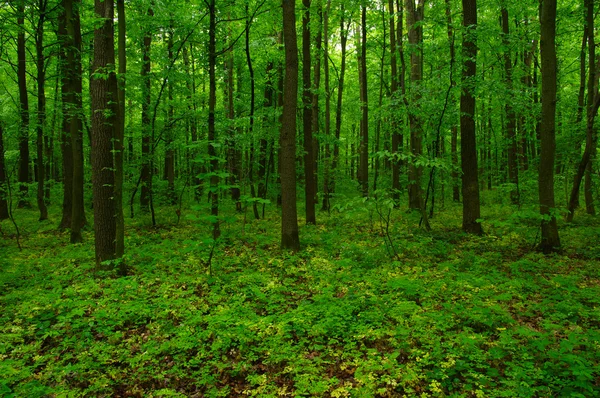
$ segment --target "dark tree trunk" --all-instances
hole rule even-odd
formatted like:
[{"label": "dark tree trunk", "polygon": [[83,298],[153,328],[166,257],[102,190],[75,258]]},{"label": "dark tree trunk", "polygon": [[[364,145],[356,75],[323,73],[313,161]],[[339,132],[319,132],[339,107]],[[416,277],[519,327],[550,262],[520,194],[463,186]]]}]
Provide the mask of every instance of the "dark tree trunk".
[{"label": "dark tree trunk", "polygon": [[[151,101],[151,89],[152,83],[150,74],[151,70],[151,64],[150,53],[152,38],[152,32],[150,27],[146,26],[143,33],[142,54],[142,67],[141,71],[142,87],[142,112],[141,116],[142,132],[141,171],[141,185],[140,204],[143,211],[148,211],[150,204],[150,198],[152,187],[152,179],[153,171],[151,167],[153,149],[151,119],[150,111]],[[147,15],[150,19],[155,14],[150,7],[147,12]]]},{"label": "dark tree trunk", "polygon": [[461,156],[461,163],[463,175],[462,180],[463,212],[463,223],[462,227],[465,232],[478,235],[483,233],[480,221],[480,206],[476,136],[475,123],[475,99],[474,95],[475,89],[476,67],[477,48],[475,32],[477,24],[477,11],[476,0],[462,0],[463,12],[463,24],[465,31],[463,38],[463,58],[462,89],[460,102]]},{"label": "dark tree trunk", "polygon": [[17,23],[19,28],[17,38],[17,56],[18,60],[17,71],[18,85],[19,89],[20,119],[19,148],[19,169],[18,173],[19,193],[18,208],[30,207],[27,199],[29,178],[29,108],[26,75],[26,50],[24,21],[25,17],[25,0],[19,0],[17,7]]},{"label": "dark tree trunk", "polygon": [[[245,48],[246,60],[250,78],[250,109],[248,135],[250,141],[248,173],[248,179],[251,189],[251,195],[254,200],[256,197],[256,189],[254,183],[254,164],[255,160],[253,132],[254,132],[255,112],[255,78],[253,65],[250,50],[250,31],[251,21],[249,13],[249,7],[246,3],[246,20],[245,43]],[[260,219],[257,202],[253,200],[253,213],[256,220]],[[260,193],[260,185],[258,190]]]},{"label": "dark tree trunk", "polygon": [[330,188],[331,184],[330,180],[331,166],[331,103],[330,80],[329,61],[329,15],[331,7],[331,0],[327,0],[327,4],[324,16],[323,27],[324,49],[324,73],[325,105],[325,135],[326,139],[325,148],[324,171],[323,194],[322,211],[330,211]]},{"label": "dark tree trunk", "polygon": [[555,141],[556,98],[557,86],[556,82],[557,74],[557,66],[555,40],[556,24],[556,10],[557,4],[556,0],[543,0],[540,7],[541,35],[540,44],[542,79],[542,93],[541,97],[542,107],[540,131],[541,145],[539,173],[539,190],[540,212],[543,218],[541,225],[542,234],[541,238],[540,249],[545,253],[556,251],[560,249],[560,241],[555,214],[554,181],[554,167],[556,146]]},{"label": "dark tree trunk", "polygon": [[408,187],[409,199],[409,208],[422,211],[424,205],[421,186],[422,166],[416,164],[418,158],[422,156],[422,121],[419,114],[419,104],[421,97],[419,92],[423,73],[423,60],[422,56],[423,52],[423,31],[422,24],[424,7],[423,0],[417,0],[417,5],[414,0],[406,0],[407,25],[409,42],[411,49],[410,53],[411,67],[410,79],[411,83],[410,107],[409,111],[410,131],[410,150],[412,157],[409,166],[409,183]]},{"label": "dark tree trunk", "polygon": [[296,251],[300,248],[297,216],[296,197],[296,170],[295,166],[296,144],[296,111],[297,105],[298,71],[297,41],[295,23],[295,0],[282,0],[283,6],[283,20],[285,55],[285,80],[283,96],[283,109],[280,142],[280,167],[282,202],[281,248]]},{"label": "dark tree trunk", "polygon": [[115,57],[114,44],[114,5],[112,1],[95,0],[95,16],[102,19],[102,25],[98,24],[94,32],[94,55],[90,85],[90,91],[92,103],[92,172],[94,207],[94,219],[96,264],[101,267],[101,263],[116,258],[116,206],[114,198],[115,180],[113,152],[113,141],[115,137],[115,128],[117,121],[118,103],[116,74],[114,70]]},{"label": "dark tree trunk", "polygon": [[124,253],[124,225],[123,200],[124,160],[125,114],[126,65],[126,18],[125,13],[124,0],[117,0],[118,32],[118,62],[119,66],[118,75],[118,103],[117,122],[115,126],[114,154],[115,170],[115,177],[114,198],[116,210],[116,257],[121,258]]},{"label": "dark tree trunk", "polygon": [[363,4],[361,8],[362,9],[361,22],[361,35],[360,58],[359,67],[361,71],[360,76],[361,121],[360,124],[359,168],[358,179],[362,189],[362,195],[366,197],[369,189],[368,178],[369,140],[368,115],[368,99],[366,57],[367,36],[366,16],[367,12],[366,5]]},{"label": "dark tree trunk", "polygon": [[45,189],[44,187],[46,166],[44,160],[44,139],[46,115],[45,74],[44,39],[44,25],[46,17],[46,12],[47,0],[38,0],[38,6],[39,16],[35,33],[36,55],[37,77],[37,124],[36,128],[37,134],[36,144],[37,154],[37,200],[38,208],[40,213],[39,220],[42,221],[48,219],[48,211],[45,199]]},{"label": "dark tree trunk", "polygon": [[313,138],[312,142],[313,148],[313,173],[314,177],[313,200],[315,206],[318,202],[318,175],[319,143],[317,138],[319,133],[319,92],[321,76],[321,62],[322,40],[322,32],[321,28],[322,22],[322,7],[321,0],[317,2],[318,27],[319,26],[315,40],[315,57],[313,79],[311,114],[311,131]]},{"label": "dark tree trunk", "polygon": [[312,101],[311,72],[311,53],[310,12],[311,0],[303,0],[304,12],[302,22],[302,70],[303,92],[303,121],[304,155],[305,200],[306,218],[306,224],[316,224],[315,203],[314,157],[314,152],[312,128]]}]

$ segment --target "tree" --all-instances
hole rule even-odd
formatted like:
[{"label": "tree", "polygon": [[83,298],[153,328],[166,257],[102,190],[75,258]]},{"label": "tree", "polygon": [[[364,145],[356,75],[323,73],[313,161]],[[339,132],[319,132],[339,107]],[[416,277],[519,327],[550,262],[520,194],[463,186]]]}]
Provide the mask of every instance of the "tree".
[{"label": "tree", "polygon": [[[143,211],[148,211],[150,204],[150,199],[152,188],[152,160],[153,146],[152,127],[150,110],[151,104],[151,89],[152,85],[151,72],[151,62],[150,53],[152,41],[152,28],[146,23],[142,28],[143,35],[142,40],[142,61],[141,65],[142,93],[141,115],[142,131],[142,142],[141,146],[142,158],[140,179],[141,183],[140,204]],[[148,20],[154,16],[154,10],[150,6],[147,10]]]},{"label": "tree", "polygon": [[283,26],[285,57],[285,78],[283,96],[283,109],[280,142],[280,164],[282,207],[281,242],[281,248],[296,251],[300,248],[297,216],[296,197],[296,173],[295,166],[296,144],[296,119],[298,76],[298,68],[297,43],[295,23],[295,0],[282,0],[283,10]]},{"label": "tree", "polygon": [[[586,176],[585,193],[587,209],[589,214],[594,214],[593,199],[591,196],[591,160],[596,149],[597,139],[594,129],[594,123],[600,101],[600,93],[598,90],[596,64],[593,10],[594,11],[593,1],[589,0],[585,0],[586,8],[586,34],[584,34],[584,41],[587,36],[589,50],[588,63],[587,102],[586,134],[585,149],[576,171],[568,205],[567,221],[572,221],[578,202],[580,187],[585,172]],[[581,100],[577,111],[582,110],[583,104]]]},{"label": "tree", "polygon": [[7,185],[8,181],[7,176],[5,165],[4,150],[3,125],[4,124],[0,123],[0,221],[8,219],[10,215],[9,211],[8,202],[8,189]]},{"label": "tree", "polygon": [[26,198],[28,192],[29,174],[29,107],[26,74],[26,52],[25,29],[24,23],[25,19],[25,0],[19,0],[17,4],[17,23],[18,27],[17,44],[17,76],[19,91],[19,105],[20,123],[19,146],[19,169],[18,173],[19,189],[20,194],[18,204],[18,208],[28,207],[29,204]]},{"label": "tree", "polygon": [[116,257],[119,258],[123,256],[124,252],[124,225],[123,202],[124,155],[125,119],[125,88],[126,82],[125,77],[127,68],[126,49],[126,21],[124,0],[117,0],[118,32],[118,62],[119,66],[118,75],[118,93],[117,122],[115,128],[114,150],[115,176],[114,198],[116,210]]},{"label": "tree", "polygon": [[313,98],[311,82],[311,51],[310,10],[311,0],[303,0],[304,12],[302,22],[302,61],[303,65],[302,70],[303,92],[303,121],[304,143],[304,162],[305,194],[306,224],[316,224],[315,203],[315,198],[316,194],[315,189],[314,150],[313,142],[312,121],[312,102]]},{"label": "tree", "polygon": [[96,262],[97,266],[106,261],[116,259],[116,205],[114,197],[115,185],[115,178],[113,152],[113,141],[115,137],[118,109],[118,96],[117,79],[114,67],[115,59],[114,36],[114,4],[112,0],[95,0],[95,15],[103,21],[94,29],[94,49],[90,87],[92,111],[92,174],[94,205],[94,223]]},{"label": "tree", "polygon": [[369,144],[369,125],[368,120],[369,116],[368,107],[368,102],[366,54],[367,44],[367,11],[366,4],[362,3],[361,10],[361,32],[360,36],[361,40],[359,51],[360,52],[359,61],[359,66],[360,70],[359,77],[360,96],[361,106],[360,137],[359,158],[359,168],[358,177],[363,196],[368,196],[369,185],[368,180]]},{"label": "tree", "polygon": [[542,0],[540,11],[541,32],[540,41],[542,80],[542,90],[541,99],[542,103],[541,124],[540,128],[541,144],[539,175],[539,191],[540,213],[542,217],[541,228],[542,234],[539,248],[545,253],[556,251],[560,249],[560,241],[555,213],[554,182],[554,164],[556,148],[555,134],[557,78],[557,65],[555,41],[556,27],[556,10],[557,4],[556,0]]},{"label": "tree", "polygon": [[463,60],[462,87],[460,103],[461,155],[463,208],[463,218],[462,227],[465,232],[478,235],[483,233],[480,222],[480,204],[478,174],[478,166],[475,121],[475,98],[474,94],[476,69],[477,46],[475,32],[477,25],[477,9],[476,0],[462,0],[463,12],[463,25],[464,29],[462,47]]},{"label": "tree", "polygon": [[210,193],[212,224],[213,224],[212,233],[213,239],[218,239],[221,233],[218,217],[219,213],[219,196],[218,192],[219,178],[217,174],[218,170],[218,160],[216,150],[215,110],[216,106],[216,82],[215,67],[217,54],[216,53],[216,9],[215,0],[206,0],[206,4],[209,10],[209,41],[208,45],[209,71],[209,90],[208,113],[208,154],[210,165],[209,171],[210,177]]},{"label": "tree", "polygon": [[46,69],[44,51],[44,27],[47,16],[47,0],[39,0],[37,6],[39,15],[35,32],[36,61],[37,73],[37,124],[36,128],[37,134],[36,140],[37,158],[37,202],[40,214],[39,219],[41,221],[48,219],[48,211],[45,199],[45,191],[44,184],[45,176],[44,149],[44,139],[46,115],[46,97],[45,93]]}]

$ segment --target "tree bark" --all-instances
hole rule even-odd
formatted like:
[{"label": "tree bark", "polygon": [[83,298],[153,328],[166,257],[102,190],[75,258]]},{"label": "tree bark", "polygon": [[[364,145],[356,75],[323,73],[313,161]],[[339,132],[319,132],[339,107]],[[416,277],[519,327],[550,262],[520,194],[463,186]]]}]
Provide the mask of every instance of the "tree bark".
[{"label": "tree bark", "polygon": [[[452,169],[451,173],[453,198],[454,202],[460,202],[460,196],[458,168],[459,168],[458,161],[458,125],[454,117],[451,126],[451,155]],[[455,38],[452,20],[450,4],[450,0],[445,0],[446,7],[447,29],[450,50],[450,66],[454,65],[455,55],[455,47],[454,42]],[[450,72],[451,79],[450,84],[453,89],[456,85],[456,82],[453,77],[453,71]]]},{"label": "tree bark", "polygon": [[280,168],[282,199],[282,215],[281,248],[296,251],[300,248],[297,216],[296,199],[296,170],[295,166],[296,144],[296,119],[298,76],[298,68],[297,43],[295,23],[295,0],[282,0],[283,8],[283,20],[285,55],[285,81],[283,95],[283,109],[280,142]]},{"label": "tree bark", "polygon": [[48,216],[48,211],[45,199],[45,189],[44,187],[46,166],[44,160],[44,139],[46,115],[46,106],[45,83],[46,78],[45,69],[44,44],[44,25],[46,17],[47,0],[39,0],[37,5],[39,14],[35,35],[37,76],[37,124],[36,128],[37,134],[36,144],[37,154],[37,202],[40,215],[39,221],[47,220]]},{"label": "tree bark", "polygon": [[540,249],[545,253],[556,251],[560,249],[560,241],[555,214],[554,181],[554,166],[556,146],[555,142],[556,96],[557,86],[556,82],[557,74],[557,65],[555,41],[556,23],[556,12],[557,4],[556,0],[543,0],[540,7],[541,35],[540,44],[542,79],[542,93],[541,97],[542,107],[540,131],[541,145],[539,173],[539,190],[540,212],[542,217],[541,228],[542,234],[541,238]]},{"label": "tree bark", "polygon": [[361,114],[360,130],[359,163],[359,173],[358,177],[362,190],[362,195],[367,197],[369,189],[368,176],[369,146],[368,101],[366,57],[367,35],[367,31],[366,20],[367,12],[366,5],[361,5],[361,35],[360,58],[359,67],[361,71],[360,76],[361,81],[360,86]]},{"label": "tree bark", "polygon": [[117,122],[115,128],[114,152],[115,172],[115,181],[114,198],[116,210],[116,257],[121,258],[124,253],[124,225],[123,202],[124,157],[125,117],[125,112],[126,64],[126,20],[124,0],[117,0],[118,30],[118,62],[119,66],[118,75],[118,103]]},{"label": "tree bark", "polygon": [[17,4],[17,24],[19,28],[17,38],[17,56],[18,60],[17,71],[17,76],[19,91],[19,106],[20,122],[19,145],[19,168],[18,173],[19,191],[18,208],[30,207],[27,199],[29,178],[29,122],[30,118],[26,76],[26,54],[25,31],[24,23],[25,17],[25,0],[19,0]]},{"label": "tree bark", "polygon": [[512,64],[510,52],[509,31],[509,19],[508,12],[504,3],[501,10],[502,32],[502,41],[505,48],[504,53],[504,62],[505,84],[507,92],[505,110],[507,122],[506,129],[506,137],[508,141],[508,146],[507,150],[508,156],[508,172],[509,182],[513,185],[510,194],[510,199],[513,204],[519,204],[519,192],[517,148],[516,127],[516,119],[514,110],[511,104],[513,100],[512,95],[513,82],[512,81]]},{"label": "tree bark", "polygon": [[474,95],[475,89],[476,68],[477,46],[475,32],[477,25],[477,11],[476,0],[462,0],[463,12],[463,25],[465,29],[463,36],[463,58],[462,89],[460,102],[461,156],[461,163],[463,175],[462,182],[463,210],[463,218],[462,227],[465,232],[479,235],[483,233],[480,221],[480,206],[476,136],[475,123],[475,99]]},{"label": "tree bark", "polygon": [[304,9],[302,24],[302,70],[303,92],[303,125],[304,147],[305,210],[306,212],[306,224],[316,224],[315,203],[314,157],[314,152],[312,128],[312,103],[311,68],[311,51],[310,44],[311,40],[310,23],[310,10],[311,0],[303,0],[302,2]]},{"label": "tree bark", "polygon": [[115,180],[113,152],[113,143],[118,110],[117,81],[114,65],[115,61],[114,40],[114,3],[110,0],[95,0],[95,13],[97,18],[101,18],[102,22],[94,31],[94,54],[90,87],[92,103],[92,173],[94,204],[94,220],[96,263],[99,268],[102,263],[116,258],[116,206],[114,198]]},{"label": "tree bark", "polygon": [[208,133],[208,153],[210,161],[209,171],[210,177],[210,193],[212,224],[212,235],[215,240],[219,238],[221,233],[220,228],[220,224],[218,219],[219,213],[219,197],[218,193],[219,177],[217,176],[218,168],[218,162],[216,150],[215,107],[216,109],[216,77],[215,72],[216,64],[216,11],[215,0],[208,0],[209,16],[209,42],[208,46],[209,70]]},{"label": "tree bark", "polygon": [[331,0],[327,0],[326,10],[325,10],[323,23],[324,53],[324,78],[325,100],[325,131],[324,133],[326,138],[325,147],[324,170],[323,194],[322,211],[330,211],[330,206],[331,152],[331,101],[330,82],[329,59],[329,17],[331,6]]},{"label": "tree bark", "polygon": [[332,174],[330,188],[330,192],[335,192],[336,172],[339,161],[340,144],[340,140],[342,117],[343,93],[344,85],[344,80],[346,68],[346,52],[348,33],[349,29],[345,25],[345,12],[344,5],[342,2],[340,13],[341,14],[340,21],[340,36],[341,56],[341,60],[338,84],[336,107],[335,134],[334,151],[331,172]]}]

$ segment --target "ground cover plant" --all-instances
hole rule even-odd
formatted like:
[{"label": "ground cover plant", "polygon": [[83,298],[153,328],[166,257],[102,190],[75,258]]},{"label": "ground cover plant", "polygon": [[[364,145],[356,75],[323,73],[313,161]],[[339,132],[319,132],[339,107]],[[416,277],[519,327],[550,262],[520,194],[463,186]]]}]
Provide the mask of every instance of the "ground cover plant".
[{"label": "ground cover plant", "polygon": [[534,250],[537,228],[527,224],[512,208],[497,206],[483,214],[485,236],[466,235],[453,225],[460,225],[460,211],[454,204],[431,220],[433,233],[417,228],[418,215],[394,210],[389,227],[397,255],[390,255],[378,216],[364,203],[321,215],[322,224],[302,227],[303,247],[296,253],[280,252],[276,219],[233,223],[224,224],[212,256],[211,271],[207,263],[212,246],[207,227],[186,216],[179,224],[164,211],[159,228],[151,228],[136,220],[126,228],[128,275],[119,277],[116,271],[95,271],[91,231],[84,231],[84,243],[71,246],[53,224],[36,222],[34,210],[19,210],[23,251],[17,249],[10,223],[3,222],[0,282],[0,395],[5,397],[116,396],[213,396],[452,397],[590,397],[600,395],[600,251],[597,219],[582,216],[577,223],[560,226],[564,242],[570,242],[561,253],[545,256]]}]

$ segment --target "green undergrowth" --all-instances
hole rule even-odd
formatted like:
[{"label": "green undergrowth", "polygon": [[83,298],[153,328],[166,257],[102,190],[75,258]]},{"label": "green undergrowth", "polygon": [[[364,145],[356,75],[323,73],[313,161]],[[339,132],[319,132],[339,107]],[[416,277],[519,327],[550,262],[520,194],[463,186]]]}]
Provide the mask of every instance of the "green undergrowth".
[{"label": "green undergrowth", "polygon": [[526,211],[498,207],[482,215],[486,236],[473,238],[460,232],[460,208],[451,206],[431,220],[433,231],[418,229],[418,216],[394,209],[389,230],[396,255],[391,250],[377,213],[366,204],[352,204],[330,214],[319,214],[319,225],[301,228],[302,251],[292,254],[278,251],[279,217],[253,222],[250,211],[224,226],[210,268],[207,263],[212,243],[206,225],[184,217],[179,225],[165,213],[158,228],[149,227],[146,215],[128,224],[126,241],[129,275],[119,278],[114,272],[94,272],[92,234],[86,231],[84,244],[69,246],[67,233],[56,232],[55,223],[36,223],[34,210],[16,212],[22,223],[22,251],[18,251],[10,225],[3,221],[0,284],[0,397],[144,396],[217,397],[239,396],[424,397],[591,397],[600,395],[600,235],[597,220],[579,215],[574,225],[560,225],[564,252],[546,257],[534,251],[538,230]]}]

